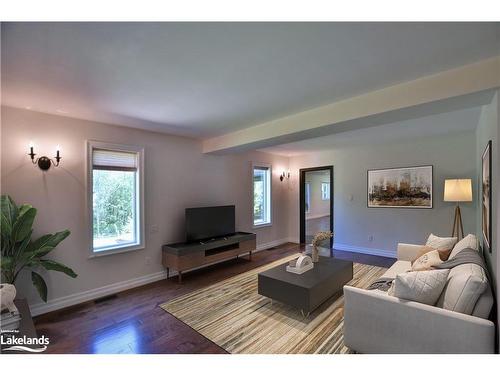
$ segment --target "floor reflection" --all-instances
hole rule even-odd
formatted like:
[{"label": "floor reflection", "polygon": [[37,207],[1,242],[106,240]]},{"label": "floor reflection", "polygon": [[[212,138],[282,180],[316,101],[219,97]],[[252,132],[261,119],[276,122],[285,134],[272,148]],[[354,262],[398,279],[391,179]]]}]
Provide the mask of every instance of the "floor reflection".
[{"label": "floor reflection", "polygon": [[139,349],[139,337],[136,326],[137,322],[125,322],[127,323],[120,324],[109,329],[105,329],[97,331],[93,339],[93,353],[98,354],[125,354],[138,353]]}]

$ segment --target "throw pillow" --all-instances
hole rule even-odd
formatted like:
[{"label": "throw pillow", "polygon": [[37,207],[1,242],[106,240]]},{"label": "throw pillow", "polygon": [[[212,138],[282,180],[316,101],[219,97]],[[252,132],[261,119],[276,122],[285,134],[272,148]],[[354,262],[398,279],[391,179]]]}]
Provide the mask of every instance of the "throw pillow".
[{"label": "throw pillow", "polygon": [[469,234],[461,240],[454,246],[452,251],[449,257],[449,259],[453,259],[459,252],[466,248],[471,248],[478,251],[479,247],[477,237],[473,234]]},{"label": "throw pillow", "polygon": [[438,250],[435,250],[428,252],[419,257],[412,265],[411,271],[416,271],[429,270],[433,268],[431,267],[437,265],[443,262],[440,257]]},{"label": "throw pillow", "polygon": [[485,271],[478,265],[470,263],[459,265],[453,268],[448,275],[448,281],[438,301],[437,306],[449,310],[466,314],[471,314],[478,300],[488,286],[488,280]]},{"label": "throw pillow", "polygon": [[430,305],[434,305],[441,294],[446,284],[449,271],[447,268],[443,270],[439,270],[421,271],[398,274],[393,282],[388,294],[395,297]]},{"label": "throw pillow", "polygon": [[440,259],[443,261],[447,261],[452,250],[450,247],[450,249],[440,250],[435,249],[429,246],[422,246],[417,255],[416,259],[420,258],[423,255],[429,252],[434,251],[438,251]]},{"label": "throw pillow", "polygon": [[433,235],[435,234],[430,234],[426,243],[426,247],[427,246],[431,247],[437,250],[444,250],[453,249],[454,246],[457,242],[458,241],[457,237],[440,237]]}]

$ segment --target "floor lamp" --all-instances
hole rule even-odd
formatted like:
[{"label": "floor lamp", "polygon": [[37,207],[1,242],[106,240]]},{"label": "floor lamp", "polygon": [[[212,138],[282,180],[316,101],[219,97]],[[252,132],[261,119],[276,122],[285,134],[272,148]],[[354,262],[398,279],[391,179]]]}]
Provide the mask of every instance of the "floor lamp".
[{"label": "floor lamp", "polygon": [[452,233],[452,237],[458,237],[459,239],[463,238],[464,234],[461,213],[459,202],[472,202],[472,184],[471,179],[445,179],[444,196],[444,202],[456,202],[455,214]]}]

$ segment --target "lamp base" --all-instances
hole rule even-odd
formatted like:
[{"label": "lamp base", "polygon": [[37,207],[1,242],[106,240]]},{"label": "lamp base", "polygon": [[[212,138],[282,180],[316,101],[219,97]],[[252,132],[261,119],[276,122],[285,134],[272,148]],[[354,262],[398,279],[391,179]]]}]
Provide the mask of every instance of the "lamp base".
[{"label": "lamp base", "polygon": [[463,238],[464,236],[463,225],[462,221],[461,212],[459,205],[457,203],[455,210],[455,214],[452,232],[452,237],[456,236],[459,240]]}]

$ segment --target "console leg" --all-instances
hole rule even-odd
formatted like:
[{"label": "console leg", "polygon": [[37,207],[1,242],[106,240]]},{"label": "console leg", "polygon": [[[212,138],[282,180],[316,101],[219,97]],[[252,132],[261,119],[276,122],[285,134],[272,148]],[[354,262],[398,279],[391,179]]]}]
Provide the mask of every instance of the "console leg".
[{"label": "console leg", "polygon": [[167,280],[169,277],[169,269],[167,266]]},{"label": "console leg", "polygon": [[249,255],[249,260],[252,260],[252,253],[250,250]]},{"label": "console leg", "polygon": [[180,285],[182,282],[182,271],[178,271],[178,281]]}]

